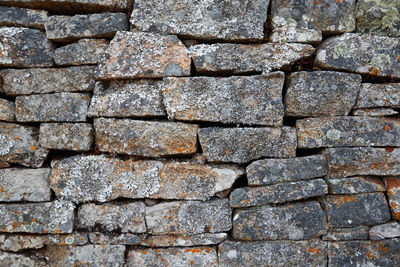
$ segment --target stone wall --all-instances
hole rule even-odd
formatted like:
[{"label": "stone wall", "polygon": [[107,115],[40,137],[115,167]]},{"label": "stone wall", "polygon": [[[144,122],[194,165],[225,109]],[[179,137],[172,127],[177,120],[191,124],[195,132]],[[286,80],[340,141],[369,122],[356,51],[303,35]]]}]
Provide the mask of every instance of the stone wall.
[{"label": "stone wall", "polygon": [[400,14],[399,0],[338,0],[334,1],[290,0],[169,0],[11,0],[0,1],[0,266],[348,266],[400,266],[400,258]]}]

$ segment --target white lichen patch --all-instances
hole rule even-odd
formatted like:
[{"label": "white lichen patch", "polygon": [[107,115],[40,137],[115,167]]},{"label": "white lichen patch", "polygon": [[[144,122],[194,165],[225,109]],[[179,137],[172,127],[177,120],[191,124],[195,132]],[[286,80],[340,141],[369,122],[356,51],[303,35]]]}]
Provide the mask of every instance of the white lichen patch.
[{"label": "white lichen patch", "polygon": [[11,149],[13,148],[15,144],[14,140],[13,140],[6,136],[2,134],[0,134],[0,156],[5,156],[10,153]]}]

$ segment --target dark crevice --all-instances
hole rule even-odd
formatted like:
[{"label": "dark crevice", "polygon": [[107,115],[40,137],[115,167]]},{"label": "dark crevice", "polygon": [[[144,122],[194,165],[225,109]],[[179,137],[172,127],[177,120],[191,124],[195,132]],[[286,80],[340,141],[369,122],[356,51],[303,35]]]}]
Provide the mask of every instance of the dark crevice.
[{"label": "dark crevice", "polygon": [[296,157],[302,157],[314,155],[319,154],[321,154],[323,150],[323,148],[319,148],[307,149],[297,148],[296,151]]},{"label": "dark crevice", "polygon": [[264,24],[264,41],[267,42],[272,33],[272,3],[270,2],[268,6],[267,15],[267,19],[265,23]]},{"label": "dark crevice", "polygon": [[237,72],[226,70],[228,71],[224,71],[222,70],[220,71],[214,72],[210,71],[210,72],[207,71],[195,72],[194,77],[223,77],[248,76],[262,75],[262,71],[252,71],[236,73]]},{"label": "dark crevice", "polygon": [[75,151],[59,150],[50,150],[48,155],[42,166],[43,167],[50,167],[53,160],[61,160],[65,158],[82,154],[82,152]]},{"label": "dark crevice", "polygon": [[283,126],[297,127],[296,126],[296,121],[302,118],[291,117],[285,116],[283,119]]},{"label": "dark crevice", "polygon": [[248,187],[248,180],[246,175],[243,175],[241,176],[237,179],[236,180],[233,184],[231,188],[232,192],[233,190],[234,189],[244,187]]}]

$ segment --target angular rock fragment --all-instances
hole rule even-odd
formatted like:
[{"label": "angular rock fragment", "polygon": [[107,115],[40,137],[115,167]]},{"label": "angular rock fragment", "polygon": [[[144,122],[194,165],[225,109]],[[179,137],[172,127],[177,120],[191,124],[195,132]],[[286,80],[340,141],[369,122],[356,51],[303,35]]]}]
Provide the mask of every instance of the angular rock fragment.
[{"label": "angular rock fragment", "polygon": [[74,218],[74,206],[72,203],[61,200],[57,200],[53,202],[49,202],[32,204],[0,204],[0,231],[14,233],[14,232],[33,233],[41,234],[44,233],[56,234],[63,233],[71,233],[73,228]]},{"label": "angular rock fragment", "polygon": [[190,66],[191,62],[188,50],[176,36],[170,35],[166,36],[152,33],[136,32],[118,31],[111,42],[105,53],[103,54],[95,71],[96,78],[105,80],[116,79],[151,78],[173,76],[190,76]]},{"label": "angular rock fragment", "polygon": [[365,146],[400,146],[400,121],[394,119],[390,119],[363,117],[322,117],[320,118],[310,118],[296,121],[296,124],[298,140],[298,148],[305,148],[330,147],[337,147],[356,146],[360,147]]},{"label": "angular rock fragment", "polygon": [[0,169],[0,201],[4,202],[23,201],[30,201],[35,202],[46,201],[50,201],[51,193],[48,175],[49,177],[50,170],[49,168],[33,169],[11,168],[6,169]]},{"label": "angular rock fragment", "polygon": [[220,78],[210,77],[170,78],[164,79],[166,89],[163,90],[164,101],[169,118],[173,120],[221,122],[227,124],[250,124],[273,126],[281,126],[283,121],[284,109],[282,102],[282,92],[284,80],[284,75],[281,71],[267,75]]},{"label": "angular rock fragment", "polygon": [[285,115],[297,117],[314,116],[324,116],[347,115],[354,105],[361,85],[361,75],[329,71],[320,71],[308,72],[302,71],[300,72],[292,73],[289,78],[285,100]]},{"label": "angular rock fragment", "polygon": [[369,227],[365,226],[356,226],[358,227],[348,228],[337,228],[329,229],[328,233],[321,238],[324,240],[334,241],[353,240],[366,240],[368,239]]},{"label": "angular rock fragment", "polygon": [[299,157],[288,159],[266,159],[253,162],[246,169],[249,186],[261,185],[267,185],[279,183],[310,179],[323,176],[327,173],[328,165],[324,155],[311,155],[313,156]]},{"label": "angular rock fragment", "polygon": [[229,208],[228,199],[218,199],[206,202],[196,201],[185,201],[165,202],[153,206],[147,207],[145,216],[148,233],[153,234],[187,234],[214,233],[228,231],[230,230],[232,226],[231,218],[232,210]]},{"label": "angular rock fragment", "polygon": [[43,260],[18,254],[16,254],[5,252],[0,251],[0,261],[3,266],[20,266],[39,267],[43,267],[47,266],[46,262]]},{"label": "angular rock fragment", "polygon": [[41,147],[49,149],[65,150],[82,151],[87,151],[91,150],[93,144],[94,134],[94,130],[92,125],[88,123],[42,123],[40,126],[40,133],[39,140]]},{"label": "angular rock fragment", "polygon": [[396,220],[400,220],[400,179],[398,178],[385,178],[385,182],[387,189],[388,200],[392,215],[392,218]]},{"label": "angular rock fragment", "polygon": [[[89,243],[89,241],[88,237],[86,233],[82,233],[76,232],[74,233],[62,235],[56,234],[58,235],[51,235],[41,236],[43,240],[43,242],[47,245],[69,246],[73,245],[78,246],[85,245]],[[25,237],[27,237],[26,234]]]},{"label": "angular rock fragment", "polygon": [[26,9],[20,8],[10,7],[6,7],[0,6],[0,26],[7,26],[22,27],[33,28],[41,30],[44,30],[44,25],[48,18],[48,12],[39,10]]},{"label": "angular rock fragment", "polygon": [[48,39],[60,42],[67,42],[83,38],[112,38],[117,31],[125,30],[128,28],[126,14],[122,13],[100,13],[98,14],[79,15],[71,16],[50,16],[45,25],[46,31],[46,35]]},{"label": "angular rock fragment", "polygon": [[388,222],[388,223],[380,225],[375,226],[370,229],[369,234],[371,240],[380,240],[398,237],[400,237],[400,224],[397,222]]},{"label": "angular rock fragment", "polygon": [[365,34],[346,33],[337,37],[332,37],[323,42],[316,54],[315,64],[320,68],[332,70],[341,70],[382,77],[400,78],[400,60],[397,59],[400,53],[400,39],[387,37],[373,36]]},{"label": "angular rock fragment", "polygon": [[60,92],[92,91],[95,84],[93,73],[93,67],[85,66],[80,67],[60,68],[41,68],[14,70],[7,70],[2,74],[3,80],[3,90],[5,94],[13,96],[24,95]]},{"label": "angular rock fragment", "polygon": [[327,228],[326,221],[326,217],[318,202],[312,201],[313,202],[300,203],[274,207],[272,206],[264,206],[247,209],[236,209],[233,216],[233,238],[240,240],[302,240],[316,238],[326,233]]},{"label": "angular rock fragment", "polygon": [[245,163],[263,157],[278,157],[282,158],[295,156],[296,145],[295,134],[295,129],[290,127],[274,128],[223,128],[212,127],[208,128],[199,128],[199,139],[205,155],[208,161],[213,162],[226,162]]},{"label": "angular rock fragment", "polygon": [[329,227],[353,227],[363,225],[374,225],[384,223],[390,219],[390,213],[384,194],[380,192],[375,193],[367,193],[351,195],[330,195],[322,197],[322,204],[327,214],[328,222]]},{"label": "angular rock fragment", "polygon": [[357,177],[353,177],[337,179],[328,179],[327,182],[329,186],[329,192],[332,194],[351,194],[362,193],[381,192],[385,191],[385,187],[381,180],[373,177],[365,177],[359,176]]},{"label": "angular rock fragment", "polygon": [[260,72],[267,73],[273,70],[278,70],[291,66],[298,60],[311,56],[315,50],[311,45],[297,44],[274,44],[270,43],[254,45],[232,44],[222,43],[216,44],[203,44],[191,46],[189,50],[191,52],[193,61],[197,72],[202,73],[216,72],[233,73],[238,74],[252,72]]},{"label": "angular rock fragment", "polygon": [[362,116],[377,117],[390,116],[398,114],[399,112],[393,109],[387,108],[374,108],[370,109],[356,109],[352,111],[352,115],[355,116]]},{"label": "angular rock fragment", "polygon": [[146,267],[155,266],[213,266],[213,265],[217,266],[218,259],[216,249],[212,247],[194,247],[190,248],[173,248],[147,249],[141,250],[135,249],[128,252],[126,267],[140,266]]},{"label": "angular rock fragment", "polygon": [[166,113],[163,103],[162,94],[162,90],[165,89],[165,83],[158,80],[134,80],[130,81],[122,80],[114,80],[107,82],[97,82],[95,88],[93,97],[92,97],[88,115],[92,117],[127,117],[131,116],[138,117],[147,117],[164,116]]},{"label": "angular rock fragment", "polygon": [[192,154],[196,152],[197,137],[198,125],[170,122],[163,122],[143,121],[124,119],[111,119],[99,118],[94,120],[94,125],[96,132],[96,145],[100,151],[107,152],[113,152],[123,154],[152,157],[183,154]]},{"label": "angular rock fragment", "polygon": [[226,241],[218,246],[219,263],[221,267],[241,266],[245,267],[262,266],[297,266],[301,267],[316,266],[327,266],[327,243],[319,240],[314,240],[310,241],[260,241],[248,242]]},{"label": "angular rock fragment", "polygon": [[[269,41],[275,43],[304,43],[317,44],[321,42],[323,38],[322,33],[320,30],[311,29],[297,28],[295,24],[288,23],[288,24],[280,19],[281,18],[276,18],[275,21],[277,25],[275,29],[272,32],[269,38]],[[277,26],[281,24],[283,26]]]},{"label": "angular rock fragment", "polygon": [[7,162],[0,160],[0,169],[7,168],[11,167],[11,164]]},{"label": "angular rock fragment", "polygon": [[53,65],[52,60],[52,54],[54,49],[51,43],[46,38],[45,34],[35,29],[12,27],[2,27],[0,30],[0,67],[48,67]]},{"label": "angular rock fragment", "polygon": [[119,234],[109,234],[111,233],[106,234],[98,232],[93,232],[95,233],[89,233],[90,242],[97,245],[137,245],[141,243],[145,236],[142,234],[138,235],[138,234],[123,233]]},{"label": "angular rock fragment", "polygon": [[373,84],[369,83],[363,83],[359,93],[355,107],[358,108],[368,108],[385,107],[400,108],[400,83]]},{"label": "angular rock fragment", "polygon": [[17,163],[29,167],[41,167],[46,158],[48,154],[48,150],[43,148],[39,146],[39,129],[33,127],[9,123],[0,122],[0,160],[12,163]]},{"label": "angular rock fragment", "polygon": [[185,246],[183,247],[190,246],[200,246],[218,244],[224,241],[228,236],[226,233],[202,233],[204,234],[188,235],[165,235],[153,236],[151,235],[146,237],[140,244],[140,245],[148,247],[158,247]]},{"label": "angular rock fragment", "polygon": [[86,121],[87,113],[90,101],[90,93],[55,93],[53,94],[34,95],[26,96],[18,96],[15,103],[16,107],[16,120],[20,122],[82,122]]},{"label": "angular rock fragment", "polygon": [[214,0],[210,1],[204,0],[199,1],[191,0],[172,5],[167,2],[152,0],[135,0],[131,18],[132,27],[141,31],[150,31],[187,36],[193,37],[195,39],[214,39],[237,40],[251,40],[264,38],[264,24],[267,19],[267,10],[270,1],[255,0],[251,0],[244,3],[240,1],[224,1]]},{"label": "angular rock fragment", "polygon": [[0,121],[7,121],[11,122],[15,120],[15,106],[14,102],[3,99],[0,98]]},{"label": "angular rock fragment", "polygon": [[328,187],[326,183],[323,179],[314,179],[316,180],[281,183],[273,185],[260,187],[248,187],[235,189],[230,195],[230,207],[242,207],[259,206],[271,203],[280,203],[324,195],[328,193]]}]

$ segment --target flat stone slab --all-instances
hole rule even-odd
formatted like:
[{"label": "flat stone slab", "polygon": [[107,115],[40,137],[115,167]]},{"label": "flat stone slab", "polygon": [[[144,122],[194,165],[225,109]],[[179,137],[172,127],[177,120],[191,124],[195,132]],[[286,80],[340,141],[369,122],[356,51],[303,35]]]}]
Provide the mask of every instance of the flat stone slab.
[{"label": "flat stone slab", "polygon": [[361,86],[361,76],[356,74],[328,71],[318,71],[308,72],[303,71],[294,73],[288,77],[287,89],[285,97],[285,115],[294,117],[319,116],[323,116],[348,115],[354,105]]},{"label": "flat stone slab", "polygon": [[316,238],[326,233],[327,227],[326,220],[326,216],[319,203],[315,201],[292,204],[281,206],[267,206],[255,207],[248,209],[236,209],[233,216],[233,238],[239,240],[302,240]]},{"label": "flat stone slab", "polygon": [[329,227],[353,227],[363,225],[370,225],[368,226],[384,223],[390,219],[390,212],[384,195],[381,191],[376,193],[367,193],[351,195],[330,195],[322,197],[322,205],[327,213],[328,223]]},{"label": "flat stone slab", "polygon": [[77,42],[60,47],[56,49],[53,55],[53,58],[57,66],[58,65],[76,65],[97,64],[101,56],[105,51],[109,45],[109,41],[105,39],[82,39]]},{"label": "flat stone slab", "polygon": [[88,115],[91,117],[127,117],[131,116],[136,117],[154,117],[167,115],[163,103],[162,90],[165,89],[165,84],[163,81],[155,80],[113,80],[108,82],[97,82],[94,91]]},{"label": "flat stone slab", "polygon": [[162,122],[142,121],[126,119],[111,119],[99,118],[94,120],[94,125],[96,133],[96,145],[101,152],[112,152],[122,154],[134,155],[150,157],[185,154],[192,154],[196,152],[197,137],[198,125],[172,122]]},{"label": "flat stone slab", "polygon": [[12,168],[8,168],[6,169],[0,169],[0,201],[4,202],[25,201],[41,202],[42,201],[50,201],[51,197],[51,191],[48,177],[50,172],[49,168],[32,169]]},{"label": "flat stone slab", "polygon": [[148,78],[152,78],[174,76],[190,76],[190,66],[191,62],[188,50],[176,36],[170,35],[161,35],[153,33],[136,32],[118,31],[115,35],[109,46],[100,59],[95,72],[96,78],[104,80],[117,79]]},{"label": "flat stone slab", "polygon": [[327,266],[327,243],[319,240],[305,241],[257,241],[249,242],[231,241],[227,240],[218,246],[219,266],[223,267],[240,266],[246,267],[259,266],[300,266],[304,267],[313,266]]},{"label": "flat stone slab", "polygon": [[330,147],[348,147],[355,146],[359,147],[366,146],[400,146],[400,121],[393,119],[389,119],[366,117],[343,117],[332,117],[310,118],[296,121],[298,148],[305,148]]},{"label": "flat stone slab", "polygon": [[[319,44],[323,38],[322,33],[320,30],[300,28],[297,28],[295,23],[288,23],[279,17],[275,17],[275,21],[277,25],[275,29],[274,28],[269,37],[269,41],[275,43],[302,43]],[[282,25],[284,26],[277,26]]]},{"label": "flat stone slab", "polygon": [[399,112],[393,109],[389,108],[374,108],[370,109],[353,109],[352,111],[352,115],[355,116],[362,116],[377,117],[390,116],[398,114]]},{"label": "flat stone slab", "polygon": [[128,252],[126,267],[140,266],[146,267],[155,266],[213,266],[213,265],[217,266],[218,262],[217,253],[216,249],[213,247],[203,247],[181,248],[175,248],[145,249],[141,250],[137,249],[132,250]]},{"label": "flat stone slab", "polygon": [[149,31],[193,37],[195,39],[214,39],[237,40],[251,40],[264,38],[264,24],[267,19],[267,10],[270,1],[254,0],[250,0],[245,3],[228,1],[220,1],[214,0],[210,1],[204,0],[199,1],[191,0],[172,5],[167,2],[152,0],[137,0],[134,4],[131,19],[132,28],[141,31]]},{"label": "flat stone slab", "polygon": [[149,235],[139,244],[146,247],[175,247],[173,246],[185,247],[211,245],[218,244],[224,241],[228,236],[226,233],[201,233],[203,234],[187,235]]},{"label": "flat stone slab", "polygon": [[54,234],[67,233],[71,233],[73,228],[74,220],[74,211],[75,207],[72,203],[61,200],[57,200],[53,202],[49,202],[30,204],[0,204],[0,231],[12,233],[18,232],[25,233],[35,233],[39,234],[48,233]]},{"label": "flat stone slab", "polygon": [[143,234],[119,233],[121,234],[106,233],[106,234],[98,232],[91,232],[93,233],[89,233],[89,238],[91,243],[98,245],[138,245],[144,239],[145,235]]},{"label": "flat stone slab", "polygon": [[35,127],[21,125],[9,123],[0,122],[0,159],[7,162],[20,164],[24,166],[37,168],[41,167],[48,154],[48,150],[39,146],[39,130]]},{"label": "flat stone slab", "polygon": [[274,128],[227,128],[209,127],[209,128],[199,128],[199,139],[205,156],[209,162],[224,162],[245,163],[263,157],[268,157],[287,158],[295,156],[296,145],[295,129],[290,127]]},{"label": "flat stone slab", "polygon": [[69,16],[63,16],[59,15],[55,16],[50,16],[45,25],[47,39],[60,42],[67,42],[83,38],[112,38],[117,31],[126,30],[128,26],[126,14],[122,13],[100,13],[98,14],[93,14]]},{"label": "flat stone slab", "polygon": [[3,121],[8,121],[10,122],[15,121],[15,106],[14,102],[3,99],[0,98],[0,120]]},{"label": "flat stone slab", "polygon": [[87,113],[91,95],[88,93],[60,93],[23,96],[18,96],[15,103],[16,107],[16,120],[20,122],[82,122],[86,121]]},{"label": "flat stone slab", "polygon": [[29,257],[22,255],[6,252],[0,251],[0,262],[1,262],[3,266],[26,266],[39,267],[43,267],[47,266],[46,262],[44,260],[40,260],[35,258]]},{"label": "flat stone slab", "polygon": [[48,17],[48,12],[40,10],[24,9],[25,8],[6,7],[0,6],[0,26],[7,26],[22,27],[33,28],[41,30],[44,30],[44,25]]},{"label": "flat stone slab", "polygon": [[259,206],[272,203],[283,203],[289,201],[293,201],[313,197],[324,195],[328,193],[328,186],[323,179],[314,179],[316,180],[281,183],[269,186],[255,187],[247,187],[235,189],[230,195],[230,206],[235,208],[244,207]]},{"label": "flat stone slab", "polygon": [[385,178],[385,184],[386,184],[388,200],[390,208],[392,214],[392,218],[396,220],[400,220],[400,179],[392,178]]},{"label": "flat stone slab", "polygon": [[252,72],[260,72],[267,73],[273,70],[278,70],[291,66],[298,60],[311,56],[315,50],[311,45],[299,44],[275,44],[269,43],[253,45],[219,43],[217,44],[201,44],[192,46],[188,49],[191,52],[196,72],[203,73],[219,72],[237,74]]},{"label": "flat stone slab", "polygon": [[169,119],[174,120],[197,121],[205,121],[218,122],[228,124],[251,124],[273,126],[281,126],[283,121],[284,109],[282,102],[282,91],[285,78],[283,72],[278,72],[267,75],[253,76],[234,76],[226,78],[214,77],[165,78],[165,88],[163,91],[163,98]]},{"label": "flat stone slab", "polygon": [[337,179],[328,179],[327,182],[329,186],[329,190],[330,194],[353,194],[362,193],[381,192],[385,191],[385,187],[381,180],[377,178],[371,177],[366,177],[358,176],[356,177],[352,177]]},{"label": "flat stone slab", "polygon": [[346,33],[340,36],[330,38],[322,43],[317,52],[315,60],[315,65],[323,69],[336,70],[340,70],[382,77],[400,78],[400,62],[397,58],[400,53],[400,39],[387,37],[375,36],[364,34],[350,33]]},{"label": "flat stone slab", "polygon": [[46,38],[45,34],[40,31],[35,29],[12,27],[2,27],[0,30],[0,47],[3,47],[0,51],[0,67],[49,67],[53,65],[52,60],[52,55],[54,48],[50,41]]},{"label": "flat stone slab", "polygon": [[94,67],[83,66],[82,67],[60,68],[43,68],[6,70],[2,73],[3,81],[3,90],[5,94],[13,96],[62,92],[92,91],[95,84],[93,73]]},{"label": "flat stone slab", "polygon": [[205,202],[197,201],[185,201],[165,202],[152,206],[146,208],[145,216],[148,233],[157,235],[164,234],[188,234],[215,233],[228,231],[232,228],[232,223],[231,219],[232,211],[229,207],[228,199],[218,199]]},{"label": "flat stone slab", "polygon": [[90,151],[93,145],[94,139],[94,129],[92,124],[86,123],[42,123],[40,126],[40,131],[39,140],[41,147],[49,149],[63,150],[82,151]]},{"label": "flat stone slab", "polygon": [[369,232],[370,239],[375,240],[380,240],[393,238],[400,237],[400,223],[396,222],[388,222],[388,223],[372,227]]},{"label": "flat stone slab", "polygon": [[369,83],[363,83],[359,93],[355,107],[358,108],[366,108],[385,107],[400,108],[400,83],[373,84]]},{"label": "flat stone slab", "polygon": [[358,227],[348,228],[337,228],[329,229],[328,233],[322,237],[322,240],[335,241],[357,240],[366,240],[368,239],[369,227],[367,226],[356,226]]}]

